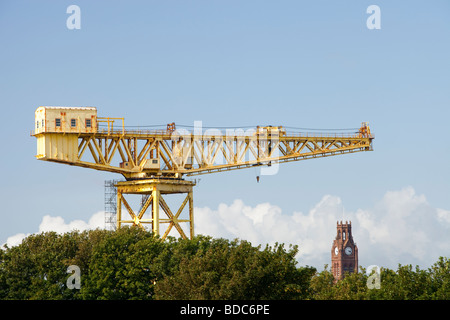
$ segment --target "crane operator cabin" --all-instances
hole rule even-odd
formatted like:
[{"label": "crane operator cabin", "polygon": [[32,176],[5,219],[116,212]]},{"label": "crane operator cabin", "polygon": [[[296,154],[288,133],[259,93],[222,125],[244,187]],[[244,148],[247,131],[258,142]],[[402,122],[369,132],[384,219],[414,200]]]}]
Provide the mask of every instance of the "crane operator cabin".
[{"label": "crane operator cabin", "polygon": [[[77,160],[78,150],[78,133],[97,133],[97,109],[94,107],[52,107],[40,106],[35,112],[35,134],[37,137],[37,158],[43,160],[49,159],[72,161]],[[60,133],[67,133],[63,135]]]}]

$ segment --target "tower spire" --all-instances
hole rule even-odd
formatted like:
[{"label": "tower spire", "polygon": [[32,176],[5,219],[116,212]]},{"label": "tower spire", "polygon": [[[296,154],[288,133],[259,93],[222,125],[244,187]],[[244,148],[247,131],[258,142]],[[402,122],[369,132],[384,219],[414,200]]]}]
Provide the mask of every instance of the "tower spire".
[{"label": "tower spire", "polygon": [[358,268],[358,249],[355,242],[354,244],[351,228],[351,221],[346,220],[344,224],[342,219],[339,224],[337,220],[337,232],[336,237],[333,243],[331,251],[331,262],[332,272],[334,277],[336,281],[343,279],[347,273],[357,272]]}]

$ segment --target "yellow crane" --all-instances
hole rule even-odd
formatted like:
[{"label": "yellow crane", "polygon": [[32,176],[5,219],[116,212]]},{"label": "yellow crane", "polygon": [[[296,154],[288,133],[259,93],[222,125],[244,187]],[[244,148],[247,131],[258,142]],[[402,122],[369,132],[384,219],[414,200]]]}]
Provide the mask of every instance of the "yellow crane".
[{"label": "yellow crane", "polygon": [[[179,223],[188,223],[190,239],[194,236],[193,190],[195,183],[182,177],[261,166],[277,166],[281,163],[372,150],[372,136],[368,123],[364,122],[358,130],[350,133],[328,133],[288,132],[283,126],[259,126],[245,130],[241,129],[227,129],[225,133],[218,130],[197,128],[193,130],[177,129],[174,123],[169,124],[163,129],[126,129],[123,118],[98,117],[96,107],[50,107],[40,106],[35,113],[35,128],[31,135],[37,138],[37,159],[123,174],[126,180],[117,182],[117,229],[123,224],[131,224],[144,228],[144,224],[150,224],[153,232],[165,239],[174,226],[182,238],[188,238]],[[183,203],[175,211],[169,207],[163,196],[172,194],[185,194]],[[135,212],[125,198],[126,194],[137,194],[145,196],[141,208]],[[187,205],[188,217],[180,218]],[[161,224],[168,224],[163,234],[160,229]],[[122,215],[123,206],[130,217]],[[147,210],[151,213],[149,218],[143,217]],[[166,214],[160,218],[160,208]]]}]

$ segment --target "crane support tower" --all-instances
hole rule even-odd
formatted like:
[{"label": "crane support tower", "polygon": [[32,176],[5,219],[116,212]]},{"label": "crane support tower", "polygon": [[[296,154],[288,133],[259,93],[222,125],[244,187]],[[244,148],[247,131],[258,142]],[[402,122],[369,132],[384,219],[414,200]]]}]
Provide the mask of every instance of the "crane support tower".
[{"label": "crane support tower", "polygon": [[[187,223],[190,239],[194,236],[193,190],[195,183],[182,177],[261,166],[271,166],[286,162],[317,158],[371,150],[374,137],[367,122],[363,122],[360,128],[347,133],[289,132],[282,126],[258,126],[245,131],[241,129],[226,130],[225,134],[218,130],[195,130],[177,129],[175,123],[171,123],[162,129],[126,129],[124,118],[98,117],[96,107],[58,107],[40,106],[35,112],[35,128],[31,135],[37,138],[37,159],[111,172],[120,173],[126,180],[115,183],[117,190],[117,229],[123,224],[132,224],[144,229],[144,224],[150,224],[152,232],[164,239],[174,227],[182,238],[189,238],[179,223]],[[173,194],[181,194],[184,199],[181,205],[176,210],[170,209],[164,197]],[[140,209],[135,212],[124,196],[130,194],[143,195]],[[162,234],[160,227],[163,223],[167,226]],[[122,213],[123,207],[129,214],[125,217]],[[144,215],[147,211],[151,212],[147,219]],[[165,217],[160,217],[160,211],[165,212]]]}]

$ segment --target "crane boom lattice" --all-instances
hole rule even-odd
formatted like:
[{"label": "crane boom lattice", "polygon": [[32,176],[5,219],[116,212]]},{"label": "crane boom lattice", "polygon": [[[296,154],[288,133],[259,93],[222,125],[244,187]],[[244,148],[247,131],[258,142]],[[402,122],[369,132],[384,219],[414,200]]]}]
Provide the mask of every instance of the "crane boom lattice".
[{"label": "crane boom lattice", "polygon": [[[97,117],[97,108],[39,107],[35,113],[36,126],[32,135],[37,138],[37,159],[122,174],[126,180],[115,184],[117,188],[117,228],[127,222],[141,227],[148,222],[155,234],[160,235],[160,223],[169,225],[161,238],[166,238],[173,226],[184,239],[188,237],[179,224],[184,222],[189,224],[189,237],[194,236],[193,211],[193,182],[184,180],[182,176],[191,176],[281,163],[372,150],[372,142],[374,138],[367,123],[363,122],[358,131],[343,133],[332,133],[288,132],[283,126],[259,126],[247,130],[239,129],[227,129],[224,133],[219,130],[196,130],[176,129],[175,123],[168,124],[166,128],[156,130],[126,129],[123,118]],[[162,196],[176,193],[186,195],[182,205],[173,213]],[[125,198],[124,194],[139,194],[143,196],[140,209],[135,213]],[[131,219],[122,218],[122,207],[127,210]],[[143,218],[148,208],[151,212],[150,218]],[[165,213],[166,218],[159,218],[160,209]],[[188,211],[186,219],[180,218],[184,211]]]}]

